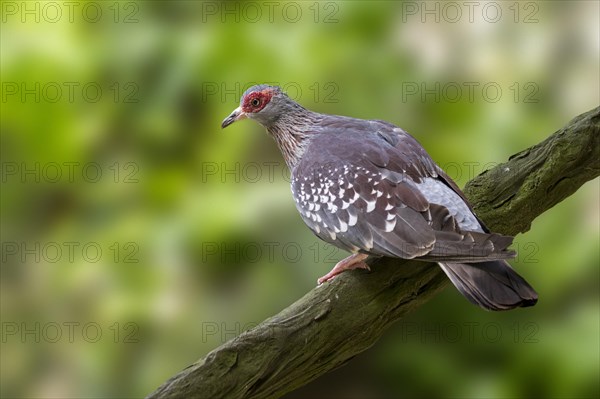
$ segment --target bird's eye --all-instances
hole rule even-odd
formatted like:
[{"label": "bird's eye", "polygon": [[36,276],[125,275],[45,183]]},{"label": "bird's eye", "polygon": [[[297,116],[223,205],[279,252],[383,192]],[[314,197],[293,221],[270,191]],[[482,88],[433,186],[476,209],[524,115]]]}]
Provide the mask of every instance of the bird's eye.
[{"label": "bird's eye", "polygon": [[258,107],[260,104],[260,100],[257,98],[253,98],[255,99],[251,100],[251,105],[255,107]]}]

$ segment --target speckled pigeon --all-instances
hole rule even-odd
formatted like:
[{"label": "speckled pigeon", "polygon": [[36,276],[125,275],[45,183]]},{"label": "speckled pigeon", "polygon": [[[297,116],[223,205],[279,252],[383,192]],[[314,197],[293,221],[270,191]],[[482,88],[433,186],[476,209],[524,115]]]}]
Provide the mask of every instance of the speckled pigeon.
[{"label": "speckled pigeon", "polygon": [[533,288],[509,266],[505,259],[515,257],[515,252],[508,249],[514,238],[490,232],[477,217],[460,189],[431,158],[417,140],[401,129],[388,122],[322,114],[310,111],[293,101],[278,86],[258,85],[250,88],[243,94],[240,104],[222,123],[223,128],[242,118],[251,118],[263,125],[275,140],[291,172],[291,188],[297,208],[303,220],[319,238],[353,254],[339,262],[329,273],[318,280],[319,285],[348,269],[368,268],[364,260],[370,255],[437,262],[459,291],[471,302],[489,310],[502,310],[535,305],[538,296]]}]

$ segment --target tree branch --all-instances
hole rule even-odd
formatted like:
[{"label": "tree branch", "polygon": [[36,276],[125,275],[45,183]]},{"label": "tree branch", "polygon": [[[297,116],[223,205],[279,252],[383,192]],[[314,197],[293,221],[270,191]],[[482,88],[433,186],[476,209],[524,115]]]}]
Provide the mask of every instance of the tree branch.
[{"label": "tree branch", "polygon": [[[227,342],[165,382],[148,398],[272,398],[279,397],[340,366],[375,343],[390,324],[417,308],[441,290],[449,282],[436,264],[387,258],[367,259],[372,270],[371,274],[361,271],[346,272],[329,283],[315,288],[289,307],[254,328]],[[573,119],[569,124],[538,144],[510,157],[509,161],[481,174],[467,184],[465,193],[482,219],[494,232],[512,235],[527,231],[536,217],[575,192],[582,184],[598,176],[600,172],[599,140],[600,134],[600,106]]]}]

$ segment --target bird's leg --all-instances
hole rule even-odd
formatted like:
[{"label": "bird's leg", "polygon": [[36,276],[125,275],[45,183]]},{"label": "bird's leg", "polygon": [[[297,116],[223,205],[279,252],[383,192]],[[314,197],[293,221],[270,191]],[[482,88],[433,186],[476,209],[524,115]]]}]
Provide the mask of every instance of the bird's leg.
[{"label": "bird's leg", "polygon": [[366,254],[356,253],[338,262],[332,270],[328,273],[322,277],[317,280],[319,285],[334,278],[336,276],[342,273],[347,270],[356,269],[365,269],[370,271],[369,266],[363,261],[369,256]]}]

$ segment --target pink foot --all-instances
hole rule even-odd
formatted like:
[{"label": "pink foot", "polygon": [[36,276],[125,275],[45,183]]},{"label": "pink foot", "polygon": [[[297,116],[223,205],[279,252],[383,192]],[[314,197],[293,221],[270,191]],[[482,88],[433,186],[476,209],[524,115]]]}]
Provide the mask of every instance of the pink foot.
[{"label": "pink foot", "polygon": [[347,270],[356,269],[365,269],[370,271],[369,266],[363,262],[368,256],[367,254],[358,253],[350,256],[344,259],[337,263],[333,269],[328,273],[322,277],[317,280],[319,285],[332,279],[336,276],[342,273]]}]

